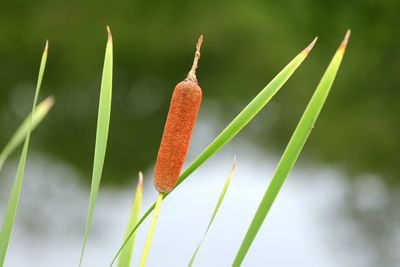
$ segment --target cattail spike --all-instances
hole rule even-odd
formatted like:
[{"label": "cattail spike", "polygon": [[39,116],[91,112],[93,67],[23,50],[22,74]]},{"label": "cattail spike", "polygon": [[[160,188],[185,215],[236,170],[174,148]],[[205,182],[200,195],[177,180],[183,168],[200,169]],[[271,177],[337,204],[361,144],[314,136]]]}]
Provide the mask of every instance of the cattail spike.
[{"label": "cattail spike", "polygon": [[197,83],[196,70],[198,66],[198,62],[200,58],[201,54],[200,51],[203,40],[203,35],[200,35],[200,36],[196,45],[196,50],[194,60],[191,69],[188,74],[186,79],[190,80]]},{"label": "cattail spike", "polygon": [[154,184],[156,189],[161,193],[170,193],[176,185],[178,179],[185,159],[192,132],[197,116],[201,102],[202,96],[202,91],[198,84],[195,72],[197,67],[200,56],[200,50],[203,39],[202,34],[197,42],[195,55],[193,65],[185,80],[177,84],[172,95],[169,111],[167,117],[161,142],[157,156],[154,173]]}]

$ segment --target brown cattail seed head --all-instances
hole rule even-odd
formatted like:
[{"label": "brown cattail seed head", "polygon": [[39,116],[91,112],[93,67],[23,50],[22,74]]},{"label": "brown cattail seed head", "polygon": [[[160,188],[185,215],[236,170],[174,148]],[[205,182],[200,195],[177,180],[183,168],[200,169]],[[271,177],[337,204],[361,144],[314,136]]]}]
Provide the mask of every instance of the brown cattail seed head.
[{"label": "brown cattail seed head", "polygon": [[201,36],[197,44],[194,62],[191,70],[185,80],[177,84],[173,93],[167,118],[161,142],[158,153],[154,174],[154,184],[157,190],[161,193],[168,193],[175,187],[185,159],[191,136],[192,130],[196,120],[202,97],[202,90],[198,85],[195,73],[200,55],[200,48],[203,37]]}]

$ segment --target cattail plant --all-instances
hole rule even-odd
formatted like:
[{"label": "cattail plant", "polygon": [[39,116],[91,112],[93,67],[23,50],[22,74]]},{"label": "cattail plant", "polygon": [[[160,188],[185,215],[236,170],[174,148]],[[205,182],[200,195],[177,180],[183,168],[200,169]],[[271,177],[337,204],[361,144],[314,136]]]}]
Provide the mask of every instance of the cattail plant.
[{"label": "cattail plant", "polygon": [[[192,173],[235,137],[264,107],[282,87],[300,66],[307,57],[316,42],[317,38],[315,38],[312,42],[295,57],[255,96],[252,100],[226,127],[198,156],[179,177],[173,187],[177,187],[181,183],[187,179]],[[165,193],[160,193],[158,199],[153,204],[142,216],[126,237],[124,241],[111,261],[109,266],[111,267],[125,247],[133,237],[135,232],[149,215],[153,212],[153,222],[156,221],[159,210],[162,200],[170,194],[163,192]],[[153,223],[150,227],[149,234],[147,240],[151,240],[151,236],[149,237]],[[145,247],[149,248],[149,243],[146,243]],[[196,66],[197,62],[195,58],[195,62],[194,66]],[[198,44],[198,51],[200,48]]]},{"label": "cattail plant", "polygon": [[146,260],[150,246],[161,204],[164,194],[171,192],[176,185],[186,156],[193,128],[196,120],[202,97],[202,91],[198,84],[196,72],[200,55],[200,50],[203,40],[202,34],[197,42],[195,55],[192,67],[185,79],[176,85],[171,100],[162,138],[157,157],[154,174],[154,185],[159,193],[154,211],[152,220],[144,247],[139,266],[145,266]]},{"label": "cattail plant", "polygon": [[161,193],[170,193],[175,186],[181,171],[185,159],[193,128],[196,120],[202,97],[202,91],[198,84],[196,73],[199,57],[200,59],[200,49],[204,36],[200,36],[196,47],[196,51],[192,67],[185,80],[177,84],[173,93],[167,118],[162,138],[157,157],[154,174],[154,187]]},{"label": "cattail plant", "polygon": [[[281,70],[251,101],[232,121],[200,154],[181,175],[182,166],[185,160],[192,132],[198,113],[202,97],[202,91],[198,84],[196,74],[203,37],[201,35],[196,46],[196,51],[192,67],[185,79],[176,85],[172,97],[154,171],[154,185],[159,193],[156,201],[139,220],[140,207],[142,196],[142,173],[139,174],[139,180],[123,242],[117,253],[111,262],[111,267],[120,254],[118,266],[125,267],[130,265],[135,232],[150,213],[154,210],[152,219],[143,250],[139,266],[145,265],[160,209],[163,199],[167,197],[172,190],[186,179],[200,166],[209,159],[241,131],[271,99],[282,87],[307,57],[316,42],[316,38]],[[285,181],[296,162],[314,126],[328,96],[342,61],[350,35],[349,29],[323,75],[296,128],[276,168],[275,172],[254,216],[232,263],[232,267],[237,267],[241,266],[266,217]],[[38,79],[31,113],[18,129],[4,149],[0,154],[0,168],[11,153],[24,141],[23,147],[0,230],[0,267],[4,265],[6,255],[17,211],[25,169],[31,133],[47,114],[54,101],[52,96],[36,106],[47,59],[48,47],[47,41],[39,69]],[[93,171],[88,211],[79,266],[82,264],[88,234],[102,174],[106,151],[111,110],[113,59],[113,45],[111,31],[107,26],[108,38],[105,55],[100,93]],[[235,168],[235,162],[221,192],[215,208],[205,232],[188,264],[192,266],[201,245],[219,210]]]}]

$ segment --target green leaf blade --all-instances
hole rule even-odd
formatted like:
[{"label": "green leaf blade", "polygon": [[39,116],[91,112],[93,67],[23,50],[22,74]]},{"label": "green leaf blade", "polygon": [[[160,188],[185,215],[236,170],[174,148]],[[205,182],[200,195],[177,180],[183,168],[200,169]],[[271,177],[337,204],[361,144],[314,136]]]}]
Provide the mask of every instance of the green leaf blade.
[{"label": "green leaf blade", "polygon": [[[123,241],[127,239],[134,226],[136,225],[139,218],[141,204],[142,200],[143,186],[143,174],[139,171],[139,178],[137,187],[134,199],[132,205],[130,214]],[[134,234],[129,240],[129,241],[121,252],[118,259],[118,267],[129,267],[130,265],[134,244],[135,238]]]},{"label": "green leaf blade", "polygon": [[235,156],[234,162],[227,178],[221,192],[208,225],[193,255],[188,265],[189,267],[193,266],[193,264],[203,241],[207,235],[210,228],[217,214],[222,203],[234,172],[236,167],[236,158]]},{"label": "green leaf blade", "polygon": [[232,266],[235,267],[241,266],[244,259],[262,224],[270,209],[283,184],[295,163],[305,143],[324,104],[335,78],[344,54],[346,44],[349,37],[349,31],[344,40],[335,54],[333,58],[316,89],[299,122],[283,154],[271,181],[263,197],[237,253]]},{"label": "green leaf blade", "polygon": [[111,111],[112,85],[113,57],[113,49],[112,36],[109,27],[107,27],[108,35],[108,39],[106,47],[100,92],[98,115],[97,123],[96,136],[93,170],[88,212],[84,235],[83,242],[79,264],[81,266],[85,250],[87,240],[87,236],[89,231],[95,204],[98,192],[102,174],[106,151],[108,136]]},{"label": "green leaf blade", "polygon": [[[24,140],[29,130],[33,131],[41,122],[45,118],[52,107],[54,103],[54,97],[50,96],[37,105],[33,113],[29,114],[21,124],[15,132],[3,150],[0,155],[0,170],[1,170],[5,162],[8,158],[15,150]],[[30,126],[31,120],[33,125]]]},{"label": "green leaf blade", "polygon": [[[180,176],[176,186],[179,186],[183,181],[206,161],[226,144],[248,124],[254,117],[269,101],[279,90],[293,74],[306,58],[316,42],[317,38],[316,38],[300,53],[280,72],[274,78],[233,120],[203,151],[188,167]],[[133,229],[128,238],[119,249],[110,264],[112,266],[123,248],[129,239],[144,220],[148,217],[155,207],[155,203],[154,203],[144,214]],[[170,194],[165,194],[164,197],[165,198]]]},{"label": "green leaf blade", "polygon": [[177,185],[181,183],[192,173],[240,132],[240,130],[248,124],[257,114],[272,98],[282,87],[302,63],[309,53],[317,40],[317,38],[315,38],[308,47],[299,54],[280,72],[275,76],[272,80],[238,115],[211,143],[189,166],[180,176]]},{"label": "green leaf blade", "polygon": [[[29,146],[31,130],[32,130],[32,116],[28,123],[29,124],[20,158],[18,165],[16,174],[11,191],[8,201],[3,222],[2,227],[0,231],[0,266],[3,266],[5,259],[11,235],[12,230],[14,223],[19,202],[20,195],[25,169],[26,162]],[[46,40],[46,44],[41,60],[38,77],[32,109],[32,114],[35,114],[35,109],[41,86],[46,64],[47,60],[48,48],[48,43]]]},{"label": "green leaf blade", "polygon": [[146,263],[148,254],[150,249],[151,243],[155,230],[158,217],[163,199],[164,195],[161,193],[159,193],[157,199],[155,203],[155,208],[153,214],[152,220],[151,220],[149,228],[145,242],[141,257],[139,264],[139,267],[144,267]]}]

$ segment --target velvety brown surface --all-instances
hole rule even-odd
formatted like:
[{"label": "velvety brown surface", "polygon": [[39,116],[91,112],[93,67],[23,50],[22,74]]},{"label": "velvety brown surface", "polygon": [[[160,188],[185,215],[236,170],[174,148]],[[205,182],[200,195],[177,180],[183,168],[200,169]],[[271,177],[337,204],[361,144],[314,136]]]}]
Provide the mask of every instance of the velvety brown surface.
[{"label": "velvety brown surface", "polygon": [[162,193],[170,192],[175,186],[183,165],[189,144],[192,131],[194,126],[201,101],[202,95],[201,89],[194,81],[185,80],[176,85],[173,94],[161,142],[158,153],[154,174],[154,184],[157,190]]}]

